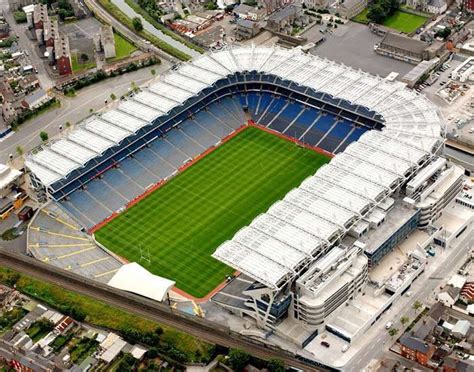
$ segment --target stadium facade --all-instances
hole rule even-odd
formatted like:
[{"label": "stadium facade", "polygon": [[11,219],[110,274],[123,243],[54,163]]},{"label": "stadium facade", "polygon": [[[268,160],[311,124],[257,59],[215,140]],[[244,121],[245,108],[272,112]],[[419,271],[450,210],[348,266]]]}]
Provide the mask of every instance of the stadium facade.
[{"label": "stadium facade", "polygon": [[[443,145],[444,123],[436,107],[423,96],[407,89],[404,84],[387,80],[301,51],[261,47],[242,47],[207,54],[181,66],[109,111],[93,116],[62,138],[38,149],[26,159],[26,167],[30,170],[32,183],[38,193],[60,203],[89,229],[120,208],[150,185],[174,175],[179,167],[247,121],[251,121],[333,154],[334,158],[254,221],[216,249],[213,257],[240,271],[242,275],[228,285],[235,295],[216,294],[213,300],[235,313],[254,318],[262,329],[272,330],[286,317],[292,318],[316,331],[322,327],[327,316],[359,291],[366,282],[368,269],[419,225],[420,209],[405,199],[407,185],[419,174],[430,174],[427,170],[437,160]],[[138,185],[141,178],[127,164],[133,161],[149,168],[146,177],[135,191],[114,200],[108,195],[91,194],[94,183],[104,182],[107,190],[120,180],[108,178],[117,167]],[[152,155],[172,165],[168,171],[158,176],[149,170]],[[171,144],[182,155],[174,162],[158,151]],[[80,201],[81,190],[89,189],[90,199]],[[104,205],[108,206],[101,215],[91,216]]]}]

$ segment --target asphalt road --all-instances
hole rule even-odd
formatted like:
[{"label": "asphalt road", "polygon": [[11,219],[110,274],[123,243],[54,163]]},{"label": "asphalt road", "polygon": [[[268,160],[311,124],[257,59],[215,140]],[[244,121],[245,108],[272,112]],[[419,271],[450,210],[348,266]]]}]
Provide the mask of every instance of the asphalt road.
[{"label": "asphalt road", "polygon": [[[423,303],[434,300],[433,295],[434,291],[444,280],[448,278],[456,272],[462,264],[466,255],[473,246],[474,232],[465,237],[461,244],[450,248],[451,252],[434,270],[430,270],[431,260],[424,272],[412,285],[411,290],[414,293],[409,297],[402,297],[393,305],[391,310],[380,319],[369,332],[370,340],[365,347],[350,360],[346,365],[350,371],[360,371],[364,369],[372,359],[380,359],[385,355],[393,358],[395,355],[387,350],[401,334],[402,326],[399,319],[404,316],[414,319],[416,315],[411,305],[417,300]],[[395,328],[399,329],[400,333],[392,340],[384,326],[388,321],[392,321]]]},{"label": "asphalt road", "polygon": [[158,75],[170,68],[169,62],[163,61],[160,65],[152,66],[112,78],[103,81],[82,89],[77,92],[77,96],[71,98],[60,96],[61,107],[47,111],[39,116],[28,121],[20,126],[17,132],[0,142],[0,163],[6,163],[9,159],[9,153],[17,157],[16,149],[19,145],[23,150],[26,153],[41,143],[39,135],[40,131],[46,131],[51,138],[59,134],[59,128],[61,124],[65,129],[65,123],[69,122],[73,125],[90,115],[90,109],[96,111],[104,107],[105,99],[110,100],[110,94],[113,93],[118,97],[127,92],[133,81],[138,85],[142,85],[153,78],[150,71],[154,69]]}]

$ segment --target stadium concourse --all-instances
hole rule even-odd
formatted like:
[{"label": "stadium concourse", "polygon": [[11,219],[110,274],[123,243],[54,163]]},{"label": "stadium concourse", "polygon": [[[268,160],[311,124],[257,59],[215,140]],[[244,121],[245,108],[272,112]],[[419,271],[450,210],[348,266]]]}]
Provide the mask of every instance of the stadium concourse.
[{"label": "stadium concourse", "polygon": [[[182,166],[220,141],[249,120],[261,126],[328,153],[337,154],[329,164],[324,166],[230,241],[225,243],[216,250],[213,256],[274,291],[278,292],[341,241],[347,233],[380,206],[410,178],[436,154],[442,144],[443,123],[435,107],[423,96],[406,89],[404,84],[387,80],[295,49],[289,50],[273,47],[242,47],[206,54],[160,77],[152,84],[120,102],[112,109],[93,116],[55,140],[28,155],[25,164],[31,175],[32,184],[39,195],[52,200],[86,228],[90,229],[128,206],[135,199],[157,184],[175,175]],[[274,248],[277,241],[280,248],[277,255]]]}]

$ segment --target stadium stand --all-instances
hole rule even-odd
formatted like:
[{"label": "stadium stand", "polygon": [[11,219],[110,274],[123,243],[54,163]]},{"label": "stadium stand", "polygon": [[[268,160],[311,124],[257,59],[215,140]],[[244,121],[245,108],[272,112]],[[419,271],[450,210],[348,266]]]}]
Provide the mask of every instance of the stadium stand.
[{"label": "stadium stand", "polygon": [[[127,200],[172,175],[184,164],[248,121],[295,138],[306,144],[337,154],[331,163],[321,168],[314,176],[328,182],[320,184],[324,189],[311,189],[314,185],[305,184],[289,193],[283,200],[269,209],[267,213],[322,241],[322,251],[335,244],[365,216],[431,160],[442,144],[443,122],[433,105],[423,96],[406,89],[403,84],[386,80],[340,64],[295,50],[251,46],[225,50],[204,55],[159,78],[159,80],[108,112],[96,115],[82,123],[63,138],[41,147],[28,156],[25,163],[37,192],[63,204],[88,229],[127,204]],[[273,289],[280,288],[293,279],[304,266],[297,260],[286,265],[273,261],[267,252],[248,247],[240,241],[232,240],[220,247],[213,256]],[[289,244],[284,248],[293,255],[302,248]],[[121,180],[116,184],[110,179],[109,172]],[[350,160],[351,167],[338,158]],[[259,247],[264,243],[257,242],[251,247]],[[286,297],[277,300],[288,304]]]},{"label": "stadium stand", "polygon": [[104,282],[108,282],[117,270],[122,266],[122,262],[108,252],[96,245],[92,237],[83,232],[80,225],[72,218],[56,203],[48,203],[39,211],[31,222],[28,234],[28,250],[35,258],[61,268],[75,272],[84,276]]}]

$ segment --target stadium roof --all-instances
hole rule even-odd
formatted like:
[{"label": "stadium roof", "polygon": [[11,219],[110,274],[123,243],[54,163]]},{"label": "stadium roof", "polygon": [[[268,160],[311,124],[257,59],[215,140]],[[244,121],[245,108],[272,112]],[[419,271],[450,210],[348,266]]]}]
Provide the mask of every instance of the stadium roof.
[{"label": "stadium roof", "polygon": [[[299,231],[297,238],[306,249],[312,250],[309,236],[317,240],[326,241],[347,231],[347,227],[361,218],[362,211],[379,202],[398,184],[404,181],[441,143],[444,124],[436,108],[426,97],[408,89],[401,82],[392,82],[326,59],[304,53],[299,49],[284,49],[277,47],[256,47],[252,46],[224,50],[200,56],[191,62],[182,64],[176,71],[171,71],[129,100],[121,101],[116,108],[90,118],[59,140],[28,156],[25,164],[46,187],[64,178],[74,170],[83,167],[87,161],[119,143],[140,129],[217,81],[238,72],[256,71],[277,77],[368,109],[383,117],[385,128],[381,131],[369,131],[315,174],[316,178],[324,180],[318,187],[310,179],[267,211],[274,218],[264,217],[273,224],[262,231],[273,239],[282,240],[281,250],[290,257],[297,257],[298,248],[284,237],[290,231]],[[225,242],[213,256],[273,288],[285,277],[291,277],[293,271],[281,262],[276,262],[264,254],[266,238],[257,239],[255,232],[254,243],[250,244],[251,248],[236,241]],[[292,265],[298,262],[296,258],[288,261]],[[275,218],[286,224],[275,223]]]},{"label": "stadium roof", "polygon": [[[415,147],[420,145],[422,151],[429,151],[438,140],[443,124],[434,106],[423,96],[406,89],[403,84],[386,80],[319,57],[306,54],[297,49],[292,50],[262,47],[241,47],[204,55],[163,76],[149,87],[132,98],[122,102],[114,109],[96,116],[104,116],[101,121],[89,120],[60,141],[73,141],[86,150],[93,151],[98,156],[156,118],[168,112],[216,81],[232,73],[254,70],[274,75],[297,83],[365,107],[378,113],[384,118],[386,128],[397,133],[421,136],[423,141],[411,144]],[[81,149],[73,148],[67,160],[61,162],[55,154],[56,149],[46,145],[43,150],[29,156],[25,164],[36,174],[43,184],[48,185],[64,178],[73,170],[81,167],[93,155],[85,156]],[[410,162],[415,162],[420,153],[416,151],[405,152],[408,147],[400,143],[407,141],[391,133],[394,137],[392,151],[398,155],[408,154]],[[368,133],[361,140],[369,142],[377,135]],[[374,139],[375,145],[381,139]],[[393,157],[390,151],[386,156]]]},{"label": "stadium roof", "polygon": [[130,292],[158,301],[162,301],[165,300],[168,292],[175,284],[175,282],[152,274],[137,263],[129,263],[121,267],[110,280],[108,283],[112,287]]}]

